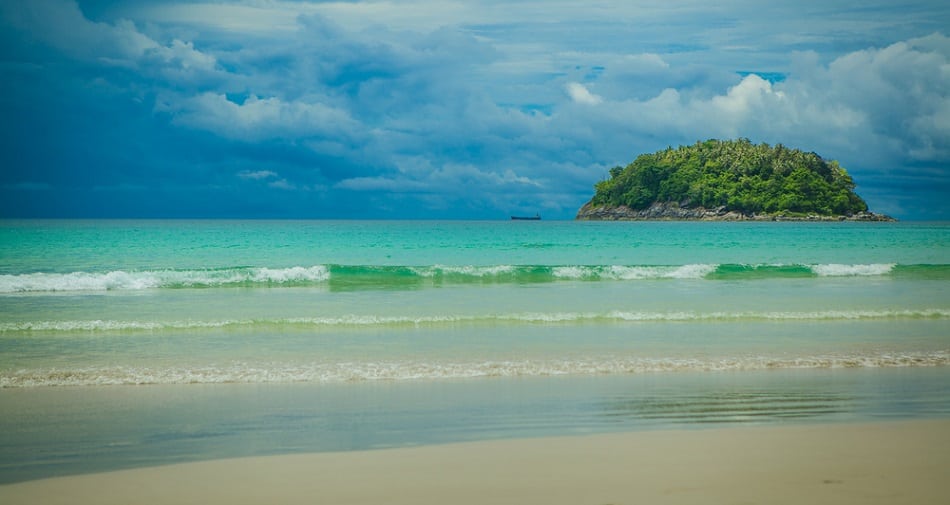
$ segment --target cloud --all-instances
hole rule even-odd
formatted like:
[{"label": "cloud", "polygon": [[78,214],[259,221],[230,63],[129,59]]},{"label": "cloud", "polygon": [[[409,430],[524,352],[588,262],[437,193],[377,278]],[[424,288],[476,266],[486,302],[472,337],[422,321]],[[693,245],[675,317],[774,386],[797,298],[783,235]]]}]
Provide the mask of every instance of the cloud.
[{"label": "cloud", "polygon": [[576,82],[571,82],[565,85],[566,90],[571,99],[575,102],[588,105],[595,105],[600,103],[604,100],[600,97],[591,93],[584,85]]},{"label": "cloud", "polygon": [[259,180],[264,179],[274,178],[278,177],[278,174],[272,171],[268,170],[261,170],[255,171],[243,170],[236,175],[240,178],[245,179]]},{"label": "cloud", "polygon": [[428,160],[416,159],[403,164],[399,174],[344,179],[336,184],[336,188],[358,191],[384,191],[396,193],[434,193],[446,195],[463,196],[475,193],[513,193],[527,192],[545,185],[528,177],[518,175],[511,168],[500,172],[492,170],[484,170],[472,165],[452,163],[433,168]]},{"label": "cloud", "polygon": [[86,18],[76,2],[65,0],[13,0],[0,6],[0,19],[16,29],[29,33],[30,37],[80,59],[123,66],[136,65],[143,62],[152,63],[158,61],[183,68],[196,68],[211,69],[216,65],[213,57],[195,50],[193,43],[175,39],[168,46],[160,44],[148,36],[140,32],[130,19],[118,19],[112,23],[94,22]]},{"label": "cloud", "polygon": [[289,191],[304,190],[306,191],[323,189],[320,185],[308,186],[300,186],[291,182],[286,178],[280,176],[277,172],[270,170],[242,170],[236,174],[238,178],[245,180],[266,182],[266,187],[274,189]]},{"label": "cloud", "polygon": [[278,138],[291,140],[316,136],[321,137],[348,136],[358,125],[346,111],[337,109],[319,102],[292,101],[288,102],[276,97],[262,98],[250,94],[241,104],[233,101],[223,94],[208,92],[196,96],[182,98],[174,95],[168,102],[157,106],[158,111],[171,113],[177,124],[209,131],[226,138],[252,142]]},{"label": "cloud", "polygon": [[298,189],[296,185],[290,183],[285,179],[279,179],[268,183],[268,187],[284,190],[294,190]]},{"label": "cloud", "polygon": [[[834,0],[752,10],[751,3],[713,4],[698,1],[577,3],[564,1],[392,2],[101,2],[62,0],[0,1],[0,75],[7,84],[0,105],[5,136],[0,151],[0,197],[27,192],[23,180],[54,191],[111,184],[148,187],[156,182],[205,202],[210,194],[255,202],[253,209],[338,209],[344,203],[394,211],[401,216],[425,216],[432,205],[460,217],[506,215],[509,209],[542,210],[549,216],[570,217],[612,165],[629,163],[637,154],[708,138],[742,137],[815,151],[846,166],[876,206],[922,213],[913,201],[923,195],[950,216],[939,181],[950,179],[950,43],[944,33],[948,12],[938,1],[899,6],[873,0],[864,11]],[[56,193],[64,208],[80,208],[88,201]]]},{"label": "cloud", "polygon": [[154,22],[179,26],[199,26],[234,32],[238,34],[280,32],[292,31],[298,28],[297,19],[300,15],[312,10],[306,2],[293,3],[281,2],[262,3],[258,6],[252,3],[182,2],[155,2],[131,7],[135,15],[146,18]]},{"label": "cloud", "polygon": [[847,54],[824,65],[799,58],[797,71],[791,71],[785,80],[774,84],[752,73],[722,92],[708,97],[694,96],[671,87],[648,99],[605,99],[604,103],[611,106],[592,110],[586,118],[589,123],[642,132],[654,130],[676,138],[689,138],[750,136],[777,142],[790,138],[804,146],[825,147],[834,152],[857,154],[861,149],[876,153],[880,143],[896,146],[898,151],[890,153],[888,158],[901,157],[919,160],[946,160],[950,155],[947,149],[950,132],[944,111],[950,107],[950,73],[940,70],[950,68],[947,46],[950,40],[940,34]]},{"label": "cloud", "polygon": [[[868,128],[875,136],[897,141],[901,146],[902,151],[913,159],[924,161],[950,158],[950,123],[945,112],[950,109],[950,39],[940,34],[935,34],[928,37],[899,42],[881,49],[868,49],[849,54],[832,62],[820,82],[830,89],[822,96],[827,101],[865,112]],[[814,86],[808,91],[815,91]]]},{"label": "cloud", "polygon": [[32,1],[14,0],[0,5],[0,14],[5,24],[28,34],[33,38],[74,56],[85,59],[98,59],[104,61],[134,58],[143,54],[145,50],[158,46],[154,41],[138,32],[129,20],[120,20],[113,24],[91,22],[84,15],[75,2],[58,0],[38,0]]},{"label": "cloud", "polygon": [[168,46],[157,45],[144,51],[139,60],[144,64],[158,64],[166,79],[173,81],[182,81],[194,79],[196,75],[217,73],[217,61],[215,57],[195,49],[193,42],[185,42],[174,38]]}]

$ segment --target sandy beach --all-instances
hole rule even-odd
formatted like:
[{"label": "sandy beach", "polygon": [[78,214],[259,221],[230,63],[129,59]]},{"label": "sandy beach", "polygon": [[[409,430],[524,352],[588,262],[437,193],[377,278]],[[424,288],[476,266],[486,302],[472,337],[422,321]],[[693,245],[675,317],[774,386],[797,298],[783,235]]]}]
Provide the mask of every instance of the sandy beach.
[{"label": "sandy beach", "polygon": [[843,504],[944,503],[950,491],[946,472],[950,464],[950,419],[915,421],[722,428],[697,430],[653,431],[570,437],[508,440],[342,453],[326,453],[220,460],[47,479],[0,486],[0,502],[7,504],[166,504],[324,503],[341,504],[467,504],[542,503],[549,504],[702,503],[778,503]]}]

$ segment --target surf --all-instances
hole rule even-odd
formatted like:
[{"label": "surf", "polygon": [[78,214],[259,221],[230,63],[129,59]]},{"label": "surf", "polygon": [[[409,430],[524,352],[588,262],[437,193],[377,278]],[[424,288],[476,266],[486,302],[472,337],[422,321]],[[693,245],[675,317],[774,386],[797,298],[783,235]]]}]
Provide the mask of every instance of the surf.
[{"label": "surf", "polygon": [[189,330],[248,329],[253,330],[291,328],[314,330],[351,327],[362,328],[436,327],[443,326],[473,326],[503,324],[518,325],[661,322],[747,322],[901,320],[950,320],[950,309],[925,308],[921,309],[877,310],[773,311],[721,311],[711,312],[673,311],[667,312],[614,310],[599,312],[552,311],[548,312],[517,312],[490,314],[401,315],[350,314],[331,317],[306,317],[204,320],[59,320],[8,322],[0,323],[0,334],[53,333],[121,332],[126,333]]},{"label": "surf", "polygon": [[388,382],[516,377],[633,375],[680,372],[714,372],[792,369],[823,369],[933,367],[950,365],[950,354],[946,351],[862,352],[792,356],[777,355],[767,356],[675,358],[655,358],[593,355],[579,358],[465,360],[435,360],[425,361],[403,360],[324,362],[275,362],[257,363],[241,361],[216,365],[121,366],[95,365],[76,367],[0,371],[0,389],[43,387],[179,384],[253,384],[310,383],[326,384],[381,381]]},{"label": "surf", "polygon": [[285,267],[226,267],[202,269],[115,270],[106,272],[29,273],[0,275],[0,294],[124,291],[139,291],[161,289],[245,287],[268,288],[326,286],[339,289],[419,287],[453,284],[523,284],[577,281],[722,280],[742,280],[858,277],[931,279],[950,279],[950,265],[942,264],[903,265],[892,263],[854,264],[697,264],[679,265],[424,265],[420,266],[335,264]]}]

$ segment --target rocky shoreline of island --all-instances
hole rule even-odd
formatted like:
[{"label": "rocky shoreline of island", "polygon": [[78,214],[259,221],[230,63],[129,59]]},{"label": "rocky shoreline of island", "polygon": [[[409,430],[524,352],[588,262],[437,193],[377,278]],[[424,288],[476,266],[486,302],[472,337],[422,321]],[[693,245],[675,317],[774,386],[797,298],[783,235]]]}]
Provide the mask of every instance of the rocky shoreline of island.
[{"label": "rocky shoreline of island", "polygon": [[744,213],[728,209],[724,206],[713,208],[682,206],[675,202],[657,202],[644,209],[633,209],[627,206],[595,205],[589,202],[580,208],[575,218],[576,220],[597,221],[783,221],[806,222],[838,222],[845,221],[868,222],[897,222],[894,217],[867,211],[863,211],[848,215],[821,215],[813,213],[792,213],[788,212],[768,213]]}]

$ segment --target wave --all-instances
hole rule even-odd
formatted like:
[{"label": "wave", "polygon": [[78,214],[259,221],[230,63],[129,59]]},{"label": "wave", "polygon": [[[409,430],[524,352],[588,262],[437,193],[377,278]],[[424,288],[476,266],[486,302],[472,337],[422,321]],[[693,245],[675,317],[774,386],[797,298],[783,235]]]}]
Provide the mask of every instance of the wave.
[{"label": "wave", "polygon": [[35,292],[136,290],[170,288],[269,285],[305,285],[324,282],[329,279],[329,269],[324,265],[310,267],[272,268],[245,267],[191,270],[177,270],[113,271],[101,273],[82,272],[60,273],[34,273],[15,275],[0,275],[0,293]]},{"label": "wave", "polygon": [[837,277],[895,277],[950,280],[950,265],[902,265],[891,263],[869,264],[693,264],[668,266],[658,265],[474,265],[452,266],[322,265],[281,268],[255,267],[234,267],[205,269],[119,270],[104,272],[34,273],[0,275],[0,293],[135,291],[157,289],[238,287],[291,287],[324,286],[340,289],[416,287],[428,285],[490,283],[538,283],[564,281],[628,281],[678,279],[683,280],[747,280],[773,278]]},{"label": "wave", "polygon": [[710,264],[691,264],[679,266],[579,266],[553,267],[552,272],[556,278],[565,279],[598,280],[632,280],[655,279],[702,279],[717,269],[718,265]]},{"label": "wave", "polygon": [[236,362],[221,366],[181,366],[157,367],[113,366],[0,371],[0,388],[167,384],[260,383],[326,383],[458,379],[501,377],[524,377],[574,375],[610,375],[694,371],[739,371],[777,369],[815,369],[950,366],[950,351],[910,352],[839,354],[794,357],[776,356],[754,356],[735,358],[662,358],[592,357],[577,359],[459,361],[402,361],[326,363],[254,363]]},{"label": "wave", "polygon": [[898,265],[894,264],[824,264],[822,265],[815,265],[811,267],[812,271],[819,276],[827,277],[850,276],[879,276],[888,274]]},{"label": "wave", "polygon": [[410,316],[349,315],[337,317],[306,317],[263,319],[234,319],[207,321],[146,321],[90,320],[34,321],[0,323],[0,334],[11,334],[27,332],[118,332],[219,329],[265,329],[269,327],[297,327],[307,329],[350,327],[390,327],[493,324],[545,324],[651,322],[755,322],[784,321],[825,321],[950,319],[950,309],[931,309],[911,310],[839,310],[792,312],[660,312],[615,311],[599,312],[534,312],[476,315]]}]

